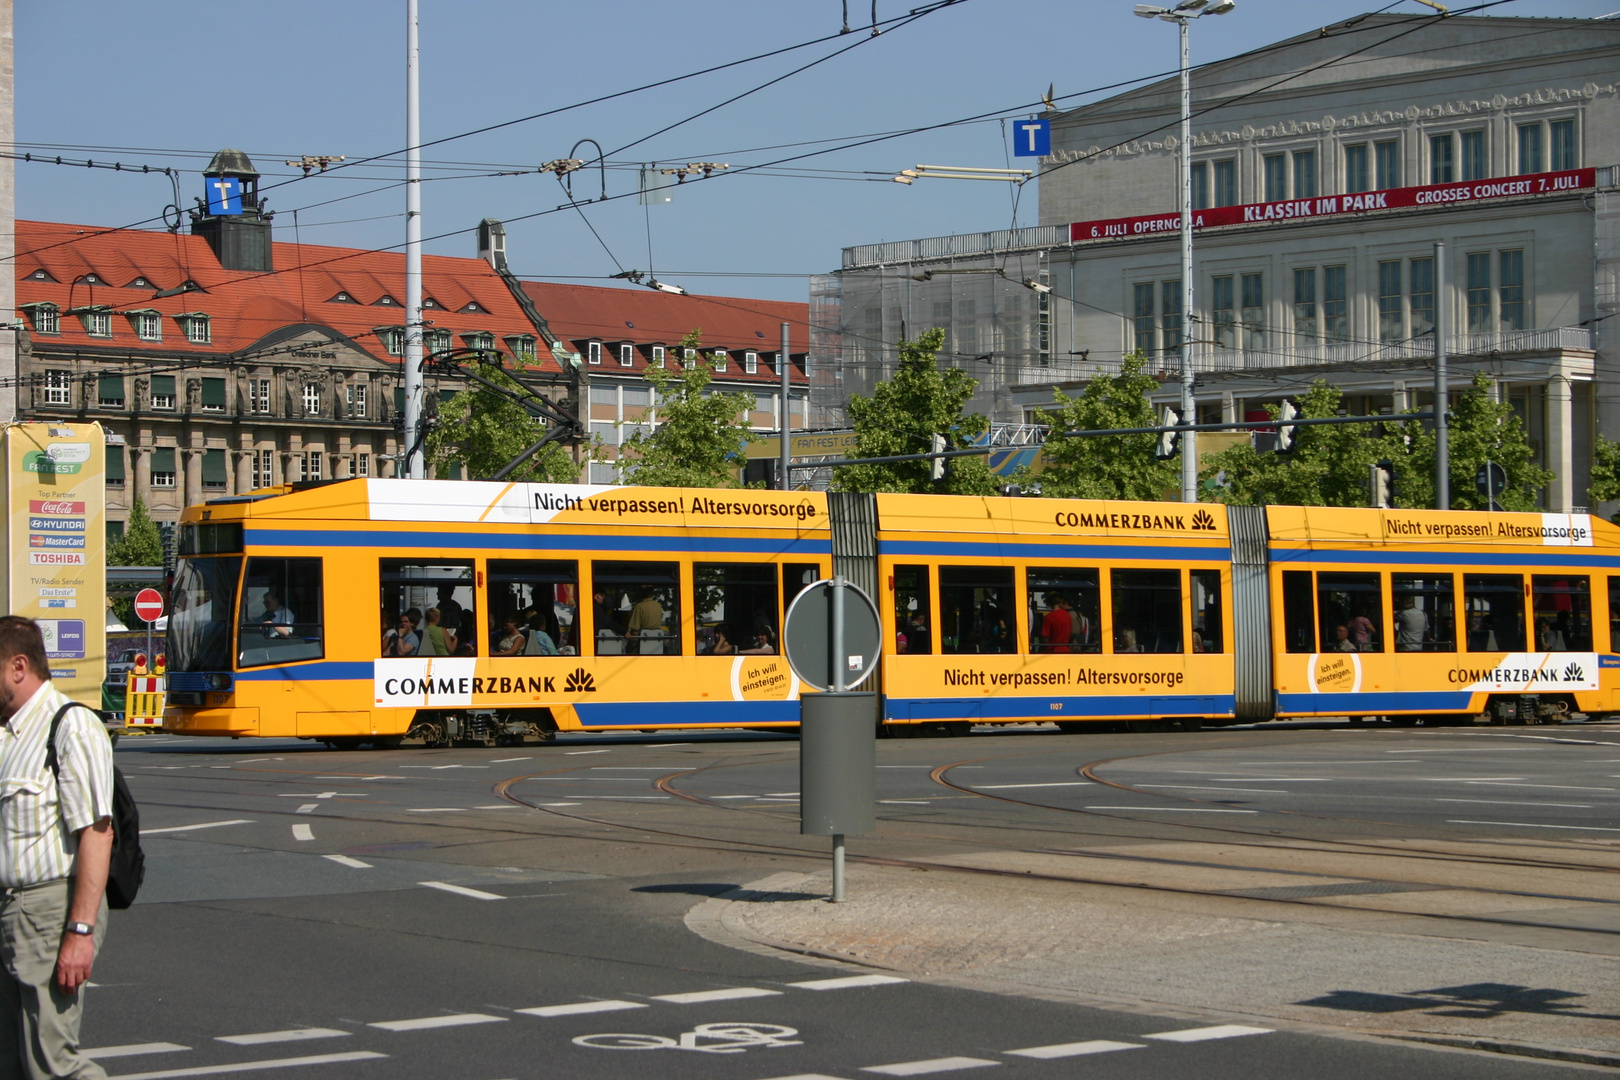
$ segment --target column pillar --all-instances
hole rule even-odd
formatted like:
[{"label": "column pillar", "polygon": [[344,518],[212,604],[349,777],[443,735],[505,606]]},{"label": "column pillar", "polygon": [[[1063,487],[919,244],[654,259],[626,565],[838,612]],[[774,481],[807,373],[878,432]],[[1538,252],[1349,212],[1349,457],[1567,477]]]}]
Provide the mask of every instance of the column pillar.
[{"label": "column pillar", "polygon": [[1573,503],[1573,412],[1570,380],[1563,362],[1553,367],[1553,374],[1546,384],[1546,466],[1553,474],[1547,493],[1548,509],[1556,512],[1568,512]]},{"label": "column pillar", "polygon": [[130,458],[130,463],[134,473],[135,497],[150,509],[151,501],[151,448],[147,446],[137,446],[132,444],[128,447]]},{"label": "column pillar", "polygon": [[1237,414],[1237,400],[1231,391],[1224,391],[1221,395],[1221,423],[1237,423],[1240,419]]},{"label": "column pillar", "polygon": [[1394,414],[1399,414],[1411,409],[1411,398],[1404,381],[1396,380],[1392,386],[1392,403]]},{"label": "column pillar", "polygon": [[196,505],[202,501],[202,469],[204,449],[196,445],[185,447],[179,451],[183,454],[183,499],[182,506]]}]

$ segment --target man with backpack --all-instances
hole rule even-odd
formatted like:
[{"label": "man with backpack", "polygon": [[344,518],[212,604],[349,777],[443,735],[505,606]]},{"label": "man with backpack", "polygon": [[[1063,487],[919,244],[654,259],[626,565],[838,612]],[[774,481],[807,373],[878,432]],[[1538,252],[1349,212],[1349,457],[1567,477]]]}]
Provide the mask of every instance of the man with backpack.
[{"label": "man with backpack", "polygon": [[104,1079],[105,1071],[78,1051],[83,989],[104,936],[108,908],[105,894],[114,841],[114,774],[110,741],[96,713],[72,703],[53,686],[41,632],[32,619],[0,616],[0,866],[0,1077]]}]

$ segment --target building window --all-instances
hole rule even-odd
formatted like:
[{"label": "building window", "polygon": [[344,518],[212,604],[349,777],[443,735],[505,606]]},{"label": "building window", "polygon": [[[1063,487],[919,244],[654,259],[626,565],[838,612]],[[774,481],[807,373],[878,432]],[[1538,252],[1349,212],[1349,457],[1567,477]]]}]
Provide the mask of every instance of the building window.
[{"label": "building window", "polygon": [[587,345],[587,360],[590,365],[600,365],[602,361],[602,343],[598,341],[590,341]]},{"label": "building window", "polygon": [[1156,317],[1155,298],[1156,287],[1153,282],[1135,284],[1133,288],[1134,295],[1132,328],[1133,332],[1132,349],[1150,358],[1155,352]]},{"label": "building window", "polygon": [[371,476],[371,455],[367,453],[356,453],[353,457],[352,476],[365,478]]},{"label": "building window", "polygon": [[211,342],[210,320],[208,316],[200,314],[188,314],[175,317],[182,327],[187,341],[193,344],[207,344]]},{"label": "building window", "polygon": [[155,410],[175,410],[176,381],[173,375],[153,375],[151,382],[151,408]]},{"label": "building window", "polygon": [[266,449],[252,452],[252,484],[255,489],[271,486],[274,482],[274,451]]},{"label": "building window", "polygon": [[695,366],[699,352],[693,348],[687,348],[683,350],[682,361],[682,366],[688,370]]},{"label": "building window", "polygon": [[1163,281],[1161,286],[1162,304],[1162,349],[1164,354],[1180,355],[1183,322],[1182,285],[1181,280]]},{"label": "building window", "polygon": [[1219,348],[1230,349],[1235,347],[1234,279],[1230,274],[1212,278],[1212,298],[1211,302],[1215,345]]},{"label": "building window", "polygon": [[1368,152],[1367,143],[1344,146],[1344,192],[1349,193],[1356,193],[1369,190]]},{"label": "building window", "polygon": [[250,411],[256,414],[267,414],[271,411],[270,400],[270,379],[249,379],[248,384]]},{"label": "building window", "polygon": [[1264,335],[1264,298],[1263,273],[1248,273],[1241,276],[1241,287],[1243,340],[1242,345],[1245,350],[1258,350],[1263,347]]},{"label": "building window", "polygon": [[1317,155],[1315,150],[1298,150],[1293,153],[1294,180],[1293,191],[1293,198],[1310,198],[1318,195],[1317,172]]},{"label": "building window", "polygon": [[1236,161],[1230,159],[1213,162],[1214,186],[1214,205],[1224,207],[1238,204],[1237,188]]},{"label": "building window", "polygon": [[318,415],[321,407],[321,397],[319,384],[308,383],[303,386],[302,397],[303,410],[306,415]]},{"label": "building window", "polygon": [[105,447],[105,482],[110,487],[124,487],[126,482],[126,470],[125,447],[120,444],[109,444]]},{"label": "building window", "polygon": [[59,310],[54,304],[29,305],[27,309],[33,331],[37,334],[44,334],[55,335],[60,333],[60,315]]},{"label": "building window", "polygon": [[125,405],[125,384],[123,376],[117,375],[101,374],[98,380],[98,405],[104,409],[123,409]]},{"label": "building window", "polygon": [[201,379],[200,392],[200,404],[203,411],[218,412],[223,412],[227,405],[227,397],[226,382],[225,378],[205,377]]},{"label": "building window", "polygon": [[1490,253],[1469,253],[1466,258],[1467,278],[1466,287],[1467,309],[1467,324],[1469,333],[1487,333],[1491,327],[1491,300]]},{"label": "building window", "polygon": [[153,311],[141,311],[132,313],[131,320],[139,340],[155,342],[162,340],[162,319],[160,313]]},{"label": "building window", "polygon": [[172,447],[158,447],[151,450],[151,488],[173,489],[176,485],[176,449]]},{"label": "building window", "polygon": [[1550,166],[1553,171],[1571,170],[1577,168],[1576,126],[1573,118],[1549,122],[1550,148]]},{"label": "building window", "polygon": [[721,349],[715,351],[711,354],[714,362],[714,369],[718,372],[724,372],[727,370],[729,361],[729,351]]},{"label": "building window", "polygon": [[367,418],[367,393],[368,389],[366,383],[351,383],[346,386],[348,416],[352,418]]},{"label": "building window", "polygon": [[226,489],[228,485],[226,451],[222,449],[207,449],[202,452],[202,489],[218,491]]},{"label": "building window", "polygon": [[304,480],[319,480],[323,478],[323,463],[324,452],[319,450],[308,450],[302,456]]},{"label": "building window", "polygon": [[1460,180],[1466,181],[1483,179],[1487,178],[1485,139],[1485,132],[1481,130],[1460,132]]},{"label": "building window", "polygon": [[376,331],[379,341],[388,355],[395,356],[402,356],[404,352],[405,340],[405,333],[404,328],[394,327],[392,328],[381,328]]},{"label": "building window", "polygon": [[618,352],[620,367],[629,368],[633,366],[634,358],[634,348],[633,344],[627,343],[620,343]]},{"label": "building window", "polygon": [[1316,341],[1316,267],[1308,266],[1294,271],[1294,344],[1299,345],[1314,345]]},{"label": "building window", "polygon": [[1375,156],[1375,190],[1385,190],[1401,187],[1401,180],[1399,142],[1394,140],[1376,142],[1374,146]]},{"label": "building window", "polygon": [[1347,266],[1340,265],[1323,267],[1323,333],[1326,340],[1332,342],[1342,342],[1349,340],[1349,329],[1347,287]]},{"label": "building window", "polygon": [[1415,338],[1433,332],[1435,325],[1435,294],[1434,259],[1429,257],[1411,259],[1409,268],[1411,335]]},{"label": "building window", "polygon": [[757,374],[758,370],[758,355],[757,351],[745,351],[744,358],[744,371],[748,374]]},{"label": "building window", "polygon": [[1264,201],[1271,202],[1288,199],[1287,188],[1287,156],[1283,154],[1264,155],[1263,165]]},{"label": "building window", "polygon": [[1208,165],[1204,162],[1198,162],[1191,165],[1192,205],[1193,210],[1209,208],[1209,196]]},{"label": "building window", "polygon": [[72,376],[70,371],[53,370],[46,373],[46,405],[66,406],[71,404],[71,392]]},{"label": "building window", "polygon": [[479,351],[491,351],[494,347],[493,333],[485,332],[463,334],[464,343],[468,349]]},{"label": "building window", "polygon": [[1455,140],[1451,133],[1430,136],[1429,151],[1430,169],[1429,182],[1433,184],[1448,183],[1455,181],[1455,162],[1454,158]]},{"label": "building window", "polygon": [[1398,260],[1378,262],[1379,298],[1379,340],[1387,343],[1403,339],[1404,324],[1402,276],[1402,263]]},{"label": "building window", "polygon": [[1499,324],[1502,331],[1525,329],[1525,306],[1522,250],[1499,251]]},{"label": "building window", "polygon": [[660,345],[656,345],[651,348],[652,366],[660,368],[665,367],[666,351],[665,347]]},{"label": "building window", "polygon": [[110,310],[89,310],[81,313],[81,319],[86,335],[93,337],[112,337]]},{"label": "building window", "polygon": [[452,346],[452,336],[450,332],[445,330],[428,330],[425,335],[425,348],[430,353],[439,353],[449,351]]},{"label": "building window", "polygon": [[537,357],[536,348],[536,338],[531,335],[510,336],[504,339],[513,356],[520,361],[526,363],[534,363]]},{"label": "building window", "polygon": [[1533,174],[1543,172],[1543,137],[1542,124],[1536,123],[1517,125],[1518,156],[1518,174]]}]

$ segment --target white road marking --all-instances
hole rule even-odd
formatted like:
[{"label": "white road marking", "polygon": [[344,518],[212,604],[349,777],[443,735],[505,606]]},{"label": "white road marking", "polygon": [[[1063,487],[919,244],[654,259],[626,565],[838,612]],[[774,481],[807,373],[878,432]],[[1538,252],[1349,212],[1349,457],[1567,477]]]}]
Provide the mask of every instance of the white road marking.
[{"label": "white road marking", "polygon": [[796,798],[800,796],[800,792],[795,791],[793,792],[764,793],[765,797],[792,797]]},{"label": "white road marking", "polygon": [[96,1060],[120,1057],[184,1051],[189,1051],[191,1047],[165,1042],[130,1044],[97,1048],[84,1049],[80,1051],[82,1055]]},{"label": "white road marking", "polygon": [[370,1051],[353,1052],[282,1059],[262,1060],[221,1065],[115,1075],[108,1080],[171,1080],[175,1078],[254,1071],[258,1070],[330,1064],[386,1058],[386,1054]]},{"label": "white road marking", "polygon": [[300,823],[292,826],[292,833],[295,840],[302,841],[312,841],[314,837],[311,826],[305,823]]},{"label": "white road marking", "polygon": [[1318,778],[1296,777],[1274,777],[1255,777],[1223,778],[1211,777],[1210,780],[1215,783],[1271,782],[1336,782],[1353,779],[1354,778]]},{"label": "white road marking", "polygon": [[369,797],[369,793],[339,792],[332,791],[320,793],[279,793],[278,797],[312,798],[324,800],[337,796],[346,797]]},{"label": "white road marking", "polygon": [[1240,1025],[1217,1025],[1217,1026],[1171,1031],[1144,1035],[1143,1038],[1182,1043],[1189,1043],[1269,1033],[1273,1030],[1269,1029]]},{"label": "white road marking", "polygon": [[907,979],[898,977],[873,974],[802,981],[787,984],[797,988],[818,991],[826,991],[853,988],[908,983]]},{"label": "white road marking", "polygon": [[371,868],[372,864],[345,855],[337,854],[329,854],[322,857],[326,859],[351,868]]},{"label": "white road marking", "polygon": [[1072,786],[1092,786],[1090,781],[1077,781],[1075,782],[1057,782],[989,785],[975,785],[973,790],[993,790],[1027,788],[1065,787]]},{"label": "white road marking", "polygon": [[600,749],[598,750],[594,750],[567,752],[564,756],[576,756],[588,754],[596,754],[610,752],[608,749]]},{"label": "white road marking", "polygon": [[1523,788],[1614,792],[1616,788],[1612,787],[1600,787],[1523,783],[1515,783],[1488,781],[1471,780],[1464,782],[1474,784],[1487,784],[1491,786],[1509,786]]},{"label": "white road marking", "polygon": [[516,804],[507,803],[501,804],[488,804],[478,806],[471,808],[477,810],[509,810],[518,808]]},{"label": "white road marking", "polygon": [[520,761],[533,760],[532,756],[523,756],[504,759],[492,759],[491,763],[507,763]]},{"label": "white road marking", "polygon": [[615,1000],[600,1000],[515,1010],[519,1013],[540,1017],[569,1016],[643,1008],[647,1007],[644,1003]]},{"label": "white road marking", "polygon": [[1390,754],[1423,753],[1451,753],[1484,752],[1498,752],[1507,748],[1492,747],[1488,748],[1458,748],[1389,750],[1384,752]]},{"label": "white road marking", "polygon": [[723,989],[653,996],[653,1000],[679,1004],[694,1004],[770,996],[780,996],[783,991],[750,987],[736,987]]},{"label": "white road marking", "polygon": [[1620,832],[1620,828],[1583,827],[1577,826],[1539,824],[1490,821],[1481,821],[1450,819],[1447,823],[1474,824],[1534,828],[1582,831]]},{"label": "white road marking", "polygon": [[1447,803],[1459,803],[1493,805],[1570,808],[1592,808],[1592,804],[1573,804],[1538,802],[1449,798],[1436,798],[1432,801]]},{"label": "white road marking", "polygon": [[609,767],[590,767],[591,771],[656,771],[660,772],[679,771],[695,771],[698,767],[675,767],[671,766],[651,767],[634,767],[613,766]]},{"label": "white road marking", "polygon": [[894,1076],[914,1076],[1000,1065],[998,1061],[966,1057],[949,1057],[892,1064],[883,1066],[865,1067],[861,1071]]},{"label": "white road marking", "polygon": [[888,799],[886,800],[878,800],[879,804],[902,805],[930,805],[930,800],[904,800]]},{"label": "white road marking", "polygon": [[577,802],[553,802],[551,803],[537,804],[543,807],[551,808],[560,807],[572,807],[582,805]]},{"label": "white road marking", "polygon": [[1521,776],[1500,776],[1496,777],[1465,777],[1461,778],[1453,777],[1401,778],[1409,781],[1414,780],[1422,782],[1453,782],[1464,783],[1510,781],[1522,781],[1528,779]]},{"label": "white road marking", "polygon": [[315,779],[336,779],[361,781],[384,780],[402,780],[406,778],[400,776],[376,774],[376,775],[319,776],[313,777]]},{"label": "white road marking", "polygon": [[761,798],[761,796],[751,795],[740,795],[734,794],[732,795],[721,795],[709,796],[709,798],[717,800],[749,799],[754,798]]},{"label": "white road marking", "polygon": [[314,812],[318,807],[318,803],[310,803],[299,806],[295,812],[299,814],[308,814]]},{"label": "white road marking", "polygon": [[485,892],[481,889],[470,889],[463,885],[453,885],[445,881],[418,881],[417,885],[425,885],[431,889],[441,889],[446,892],[454,893],[458,896],[469,896],[476,900],[505,900],[506,898],[499,893]]},{"label": "white road marking", "polygon": [[228,820],[169,827],[142,829],[141,835],[149,835],[193,831],[240,824],[254,823],[252,819],[233,819]]},{"label": "white road marking", "polygon": [[258,758],[254,759],[245,759],[237,761],[232,765],[238,765],[268,761],[283,760],[279,758]]},{"label": "white road marking", "polygon": [[834,1077],[823,1074],[793,1074],[795,1075],[770,1078],[768,1080],[841,1080],[841,1078]]},{"label": "white road marking", "polygon": [[367,1026],[395,1032],[430,1029],[481,1024],[493,1022],[505,1022],[508,1018],[489,1014],[463,1013],[385,1022],[372,1023]]},{"label": "white road marking", "polygon": [[458,812],[464,811],[468,808],[460,807],[440,807],[436,808],[407,808],[407,812],[416,813]]},{"label": "white road marking", "polygon": [[1172,812],[1218,813],[1254,814],[1259,812],[1254,810],[1199,808],[1175,807],[1112,806],[1101,806],[1091,805],[1083,808],[1089,810]]},{"label": "white road marking", "polygon": [[1070,1057],[1132,1049],[1145,1048],[1140,1044],[1125,1043],[1106,1040],[1092,1040],[1079,1042],[1042,1046],[1006,1051],[1008,1055],[1025,1057],[1044,1060]]},{"label": "white road marking", "polygon": [[336,1029],[322,1028],[301,1028],[248,1034],[216,1037],[216,1041],[243,1046],[308,1040],[348,1036],[351,1032]]},{"label": "white road marking", "polygon": [[1209,791],[1220,791],[1246,793],[1278,793],[1287,794],[1291,792],[1280,789],[1252,789],[1244,788],[1157,784],[1138,784],[1137,787],[1145,789],[1192,790]]}]

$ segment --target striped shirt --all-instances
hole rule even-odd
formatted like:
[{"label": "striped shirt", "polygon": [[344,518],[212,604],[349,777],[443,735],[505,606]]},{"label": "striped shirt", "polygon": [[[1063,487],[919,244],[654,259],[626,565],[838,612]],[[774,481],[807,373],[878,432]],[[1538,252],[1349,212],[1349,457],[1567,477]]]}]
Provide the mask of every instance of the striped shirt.
[{"label": "striped shirt", "polygon": [[47,681],[0,731],[0,887],[28,886],[69,877],[73,870],[78,831],[112,815],[113,784],[111,743],[98,717],[86,708],[73,708],[63,716],[57,738],[60,782],[46,765],[46,741],[51,722],[58,709],[70,700]]}]

